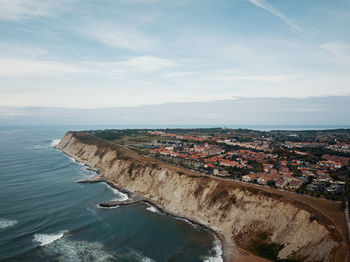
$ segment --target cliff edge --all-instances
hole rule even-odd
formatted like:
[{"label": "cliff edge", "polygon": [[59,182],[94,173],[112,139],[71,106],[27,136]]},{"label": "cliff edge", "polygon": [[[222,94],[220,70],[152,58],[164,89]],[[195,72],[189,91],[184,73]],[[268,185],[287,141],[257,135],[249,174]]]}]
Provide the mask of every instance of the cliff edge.
[{"label": "cliff edge", "polygon": [[117,144],[97,138],[86,132],[68,132],[56,147],[70,156],[102,172],[101,177],[136,194],[155,202],[169,212],[191,219],[212,229],[223,237],[223,241],[225,245],[225,260],[230,261],[234,257],[240,255],[235,246],[249,251],[255,254],[276,259],[290,261],[347,261],[348,243],[347,233],[337,223],[343,221],[340,208],[338,218],[332,218],[335,213],[327,216],[327,206],[334,208],[338,203],[320,199],[307,201],[302,200],[302,196],[244,184],[236,181],[198,174],[154,159],[139,155]]}]

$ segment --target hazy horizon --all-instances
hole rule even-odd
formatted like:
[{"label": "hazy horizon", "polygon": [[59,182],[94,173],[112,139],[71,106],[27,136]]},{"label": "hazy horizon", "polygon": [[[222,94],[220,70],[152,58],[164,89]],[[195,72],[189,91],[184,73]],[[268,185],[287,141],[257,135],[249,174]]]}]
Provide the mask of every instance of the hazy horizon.
[{"label": "hazy horizon", "polygon": [[293,98],[241,98],[233,100],[198,102],[167,103],[163,104],[133,107],[100,108],[94,109],[83,109],[39,107],[0,107],[0,125],[105,125],[116,126],[120,125],[139,126],[156,125],[167,126],[233,126],[237,127],[244,126],[350,126],[350,96],[329,97],[297,99]]}]

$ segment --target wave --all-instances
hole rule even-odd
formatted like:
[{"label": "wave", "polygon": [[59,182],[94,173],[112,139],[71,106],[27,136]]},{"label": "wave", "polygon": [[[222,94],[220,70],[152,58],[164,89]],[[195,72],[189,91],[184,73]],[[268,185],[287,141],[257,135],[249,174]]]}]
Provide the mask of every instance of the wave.
[{"label": "wave", "polygon": [[76,163],[77,162],[75,158],[68,156],[67,157],[74,163]]},{"label": "wave", "polygon": [[223,254],[222,245],[220,241],[215,236],[214,245],[214,246],[212,250],[211,251],[211,256],[204,258],[204,261],[202,262],[223,262]]},{"label": "wave", "polygon": [[145,209],[147,210],[154,213],[158,213],[159,215],[160,212],[157,208],[153,206],[150,206]]},{"label": "wave", "polygon": [[54,147],[58,145],[60,141],[60,139],[55,139],[51,140],[51,144],[50,142],[51,147]]},{"label": "wave", "polygon": [[[191,226],[197,230],[199,230],[201,227],[194,223],[188,219],[181,217],[177,216],[173,216],[171,215],[174,219],[183,221],[184,222],[191,225]],[[167,215],[167,213],[160,210],[156,207],[149,204],[148,203],[148,207],[145,209],[147,210],[154,213],[165,215]]]},{"label": "wave", "polygon": [[79,168],[78,173],[80,177],[80,181],[82,179],[87,179],[95,177],[98,173],[95,171],[90,169],[85,165],[79,162],[76,162],[79,164]]},{"label": "wave", "polygon": [[43,250],[46,255],[57,257],[57,261],[72,262],[91,262],[95,261],[100,262],[111,261],[116,257],[106,250],[102,244],[98,242],[93,242],[72,240],[68,238],[62,238],[49,245],[45,246]]},{"label": "wave", "polygon": [[155,261],[149,258],[142,258],[141,262],[153,262]]},{"label": "wave", "polygon": [[174,216],[172,217],[175,219],[180,220],[187,223],[188,224],[189,224],[194,228],[197,230],[199,230],[201,227],[194,223],[188,219],[180,217]]},{"label": "wave", "polygon": [[109,185],[110,184],[104,183],[107,187],[108,188],[112,191],[115,196],[117,196],[116,200],[115,198],[114,200],[125,201],[129,199],[128,195],[124,193],[123,193]]},{"label": "wave", "polygon": [[45,246],[57,240],[62,238],[64,236],[64,232],[60,233],[54,234],[35,234],[34,236],[34,240],[32,241],[39,243],[39,246]]},{"label": "wave", "polygon": [[16,220],[4,219],[0,218],[0,229],[5,229],[3,228],[11,227],[17,224],[19,222]]}]

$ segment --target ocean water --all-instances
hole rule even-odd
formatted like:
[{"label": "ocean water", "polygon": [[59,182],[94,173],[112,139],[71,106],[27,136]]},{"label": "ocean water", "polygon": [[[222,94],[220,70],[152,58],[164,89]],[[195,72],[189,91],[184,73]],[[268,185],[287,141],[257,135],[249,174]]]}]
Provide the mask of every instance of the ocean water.
[{"label": "ocean water", "polygon": [[103,183],[95,184],[76,184],[77,180],[93,176],[94,173],[53,147],[66,132],[75,128],[53,127],[0,127],[0,261],[72,261],[76,262],[81,261],[183,261],[222,261],[220,244],[211,233],[204,229],[180,219],[176,219],[161,213],[154,207],[142,204],[125,207],[111,208],[98,208],[98,203],[113,199],[125,199],[127,196]]}]

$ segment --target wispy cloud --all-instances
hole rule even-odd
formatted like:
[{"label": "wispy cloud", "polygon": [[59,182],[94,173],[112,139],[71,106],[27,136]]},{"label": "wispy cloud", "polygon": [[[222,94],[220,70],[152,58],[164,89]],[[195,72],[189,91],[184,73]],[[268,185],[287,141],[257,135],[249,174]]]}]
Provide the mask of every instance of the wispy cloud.
[{"label": "wispy cloud", "polygon": [[265,0],[248,0],[248,1],[256,6],[265,10],[278,17],[283,21],[294,31],[296,31],[300,33],[305,33],[304,30],[303,30],[293,22],[289,18],[276,8],[268,2]]},{"label": "wispy cloud", "polygon": [[91,25],[83,30],[82,33],[85,34],[91,38],[96,40],[108,46],[116,48],[120,48],[129,50],[134,51],[149,51],[154,49],[157,45],[157,41],[152,37],[135,28],[129,28],[125,25],[111,24],[98,23],[98,24]]},{"label": "wispy cloud", "polygon": [[350,45],[340,42],[331,42],[323,44],[319,47],[326,50],[333,55],[343,63],[347,65],[350,65]]},{"label": "wispy cloud", "polygon": [[0,20],[16,20],[27,19],[32,17],[49,16],[60,7],[69,2],[73,2],[75,0],[0,0]]},{"label": "wispy cloud", "polygon": [[156,71],[164,69],[171,68],[176,66],[176,63],[173,61],[168,59],[152,56],[140,56],[138,57],[134,57],[126,61],[125,61],[118,63],[119,66],[132,69],[137,71],[150,72]]}]

